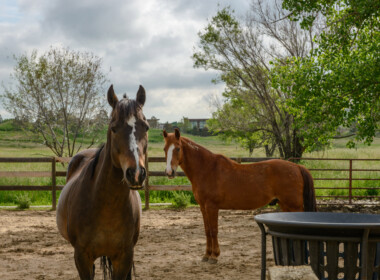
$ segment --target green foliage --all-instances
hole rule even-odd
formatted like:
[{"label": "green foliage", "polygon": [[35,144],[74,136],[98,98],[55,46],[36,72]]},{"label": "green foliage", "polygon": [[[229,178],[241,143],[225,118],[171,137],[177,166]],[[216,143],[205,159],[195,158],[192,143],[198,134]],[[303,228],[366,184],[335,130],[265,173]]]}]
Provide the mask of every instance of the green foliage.
[{"label": "green foliage", "polygon": [[16,123],[15,125],[15,120],[11,119],[7,119],[9,120],[4,120],[4,121],[0,123],[0,131],[8,131],[6,132],[13,131],[20,131],[21,129]]},{"label": "green foliage", "polygon": [[355,147],[355,142],[364,141],[367,145],[371,144],[379,127],[380,117],[380,21],[379,13],[380,9],[380,2],[375,0],[355,1],[326,0],[312,1],[307,0],[301,1],[285,0],[283,6],[292,12],[293,19],[303,18],[303,26],[310,26],[314,19],[311,14],[318,12],[322,13],[326,18],[327,28],[315,40],[318,46],[307,58],[290,58],[285,66],[279,60],[273,72],[273,85],[292,96],[288,103],[289,109],[296,118],[298,127],[303,128],[303,137],[307,146],[314,147],[316,143],[328,143],[335,134],[339,126],[349,127],[356,126],[355,139],[347,142],[348,147]]},{"label": "green foliage", "polygon": [[26,192],[17,196],[15,202],[16,203],[18,208],[21,209],[26,209],[30,208],[31,200]]},{"label": "green foliage", "polygon": [[177,209],[184,209],[190,204],[190,200],[191,200],[190,196],[183,192],[173,192],[174,196],[172,206]]}]

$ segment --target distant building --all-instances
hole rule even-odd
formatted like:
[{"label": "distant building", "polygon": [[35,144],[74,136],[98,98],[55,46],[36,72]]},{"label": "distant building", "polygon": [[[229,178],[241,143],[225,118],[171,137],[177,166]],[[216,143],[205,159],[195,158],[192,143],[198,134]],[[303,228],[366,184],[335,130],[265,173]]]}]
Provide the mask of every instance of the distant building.
[{"label": "distant building", "polygon": [[189,119],[190,124],[192,129],[197,128],[198,130],[202,130],[203,128],[207,126],[206,121],[209,119]]},{"label": "distant building", "polygon": [[159,119],[155,118],[157,117],[152,116],[151,119],[149,119],[147,120],[151,129],[152,128],[160,129]]}]

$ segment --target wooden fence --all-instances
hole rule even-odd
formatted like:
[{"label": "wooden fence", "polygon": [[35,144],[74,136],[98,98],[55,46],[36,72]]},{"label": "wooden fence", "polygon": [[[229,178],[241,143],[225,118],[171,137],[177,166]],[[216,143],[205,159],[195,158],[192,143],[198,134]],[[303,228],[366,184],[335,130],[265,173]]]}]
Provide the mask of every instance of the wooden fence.
[{"label": "wooden fence", "polygon": [[[354,168],[354,163],[359,161],[376,162],[380,162],[380,159],[339,159],[317,158],[292,158],[291,161],[297,161],[302,160],[303,162],[312,161],[343,161],[347,162],[347,168],[307,168],[312,172],[345,172],[349,175],[346,177],[334,177],[314,178],[315,181],[320,180],[331,180],[348,181],[348,187],[316,187],[316,189],[323,189],[348,190],[348,195],[328,195],[317,196],[317,198],[330,198],[347,200],[350,205],[354,199],[380,199],[380,184],[375,187],[354,187],[353,184],[354,181],[362,180],[369,181],[369,180],[380,181],[380,175],[375,178],[370,178],[354,177],[353,174],[365,171],[370,172],[380,173],[380,168],[362,169],[364,168]],[[45,157],[43,158],[0,158],[0,163],[51,163],[51,168],[47,171],[2,171],[0,168],[0,178],[7,177],[46,177],[51,178],[51,184],[42,186],[38,185],[0,185],[0,191],[4,190],[41,191],[52,191],[52,209],[56,210],[56,192],[63,189],[63,185],[57,185],[57,177],[66,177],[66,171],[57,171],[57,163],[65,163],[69,162],[70,158],[65,158]],[[164,163],[166,158],[160,157],[149,157],[146,162],[146,167],[148,176],[145,182],[145,207],[149,210],[149,193],[152,191],[179,191],[177,190],[191,191],[191,185],[154,185],[149,182],[149,177],[166,177],[165,172],[161,171],[149,171],[149,164],[160,163]],[[230,158],[239,163],[250,163],[268,160],[268,158]],[[375,191],[376,195],[357,196],[353,195],[353,190],[362,190],[366,190],[370,189]],[[184,172],[178,172],[176,176],[185,176]]]}]

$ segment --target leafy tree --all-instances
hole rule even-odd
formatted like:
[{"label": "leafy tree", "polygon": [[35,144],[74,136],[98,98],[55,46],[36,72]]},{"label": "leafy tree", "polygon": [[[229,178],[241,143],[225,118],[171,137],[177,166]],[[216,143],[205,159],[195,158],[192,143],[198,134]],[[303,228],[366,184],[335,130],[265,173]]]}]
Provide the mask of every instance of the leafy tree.
[{"label": "leafy tree", "polygon": [[184,116],[179,124],[179,128],[180,126],[181,131],[186,133],[191,131],[192,127],[191,126],[191,122],[190,124],[189,118],[185,117]]},{"label": "leafy tree", "polygon": [[223,105],[216,106],[217,110],[213,116],[213,121],[209,122],[210,129],[215,132],[223,132],[225,136],[231,137],[239,141],[250,149],[259,145],[265,145],[268,157],[272,155],[275,148],[283,158],[300,157],[304,150],[301,140],[299,129],[293,126],[294,116],[283,106],[289,97],[288,93],[272,87],[272,81],[270,61],[275,58],[285,63],[286,57],[291,56],[301,57],[307,54],[313,47],[312,37],[318,31],[313,27],[303,31],[298,24],[286,18],[285,11],[280,8],[280,1],[274,1],[274,7],[270,8],[264,5],[264,1],[257,0],[253,2],[251,13],[245,22],[237,20],[231,8],[223,8],[212,18],[204,30],[199,33],[200,43],[193,53],[194,67],[217,70],[220,75],[213,82],[223,82],[227,85],[223,95],[225,99]]},{"label": "leafy tree", "polygon": [[[289,59],[287,64],[278,63],[274,72],[274,85],[292,97],[288,103],[291,112],[296,118],[298,127],[303,127],[303,137],[307,146],[314,147],[317,142],[328,143],[336,134],[336,130],[340,125],[348,128],[357,127],[354,131],[356,141],[363,141],[370,145],[379,127],[380,114],[380,2],[376,0],[347,0],[305,0],[301,1],[289,0],[284,0],[283,7],[289,10],[290,17],[294,20],[302,19],[302,27],[307,28],[315,22],[315,13],[322,13],[326,19],[326,25],[323,32],[315,38],[317,46],[308,57]],[[355,146],[354,141],[350,139],[347,144],[351,147]]]},{"label": "leafy tree", "polygon": [[15,56],[16,65],[11,79],[16,83],[4,88],[5,93],[2,97],[6,110],[14,115],[16,119],[20,121],[25,129],[32,129],[40,134],[44,140],[44,144],[48,147],[58,156],[73,156],[83,145],[92,146],[104,131],[104,125],[108,119],[104,105],[104,87],[106,80],[105,75],[101,69],[101,59],[90,53],[72,51],[66,48],[56,48],[52,47],[40,57],[35,49],[30,56],[25,55]]}]

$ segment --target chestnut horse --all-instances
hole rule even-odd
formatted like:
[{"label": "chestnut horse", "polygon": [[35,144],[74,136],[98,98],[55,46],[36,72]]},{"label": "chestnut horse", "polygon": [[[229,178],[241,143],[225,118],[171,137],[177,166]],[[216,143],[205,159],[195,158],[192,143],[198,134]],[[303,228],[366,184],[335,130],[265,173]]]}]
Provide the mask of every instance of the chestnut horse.
[{"label": "chestnut horse", "polygon": [[75,263],[81,279],[94,279],[94,262],[98,257],[108,258],[112,265],[111,270],[111,279],[131,279],[131,273],[133,262],[134,247],[138,239],[140,227],[141,201],[139,194],[136,190],[141,188],[146,177],[146,171],[144,167],[148,138],[147,137],[148,124],[141,110],[145,102],[145,89],[140,85],[135,101],[125,97],[119,101],[111,85],[108,91],[108,102],[112,108],[111,118],[107,134],[107,141],[102,148],[85,150],[74,156],[70,162],[67,173],[67,182],[63,189],[59,199],[57,210],[57,224],[60,234],[74,246],[74,255]]},{"label": "chestnut horse", "polygon": [[175,128],[175,133],[168,133],[164,130],[165,145],[164,149],[167,163],[166,174],[170,179],[174,177],[179,165],[191,182],[194,196],[199,205],[203,216],[205,232],[207,238],[206,251],[202,260],[211,263],[216,263],[220,252],[217,235],[218,231],[218,209],[236,209],[245,210],[254,209],[264,206],[276,198],[283,211],[316,211],[316,203],[312,177],[310,173],[305,167],[287,161],[275,159],[251,164],[239,164],[223,155],[215,154],[187,138],[180,136],[179,130]]}]

